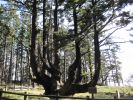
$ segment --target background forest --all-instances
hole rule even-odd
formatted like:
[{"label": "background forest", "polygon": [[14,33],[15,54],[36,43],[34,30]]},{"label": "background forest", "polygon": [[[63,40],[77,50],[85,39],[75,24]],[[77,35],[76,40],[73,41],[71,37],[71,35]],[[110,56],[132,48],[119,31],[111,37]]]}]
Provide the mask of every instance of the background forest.
[{"label": "background forest", "polygon": [[113,83],[117,85],[121,85],[122,81],[121,69],[119,60],[116,54],[119,50],[119,45],[112,40],[111,35],[118,30],[125,27],[132,22],[132,14],[128,11],[123,10],[126,6],[131,5],[133,2],[132,0],[0,0],[1,5],[0,8],[0,80],[1,84],[5,84],[9,85],[11,84],[30,85],[34,83],[39,84],[43,86],[45,90],[45,94],[53,94],[68,95],[76,93],[82,93],[88,91],[88,87],[94,87],[98,84],[99,85],[107,85]]}]

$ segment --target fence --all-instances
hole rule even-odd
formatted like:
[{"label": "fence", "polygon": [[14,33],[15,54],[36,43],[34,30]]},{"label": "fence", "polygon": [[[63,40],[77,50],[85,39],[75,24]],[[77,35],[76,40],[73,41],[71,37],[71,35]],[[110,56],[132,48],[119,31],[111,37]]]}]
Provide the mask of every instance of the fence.
[{"label": "fence", "polygon": [[85,100],[90,100],[89,96],[85,97],[87,98],[83,97],[85,98],[81,97],[72,97],[64,96],[50,95],[35,95],[27,94],[26,92],[24,93],[17,93],[13,92],[3,91],[1,88],[0,90],[0,100],[2,100],[2,97],[3,93],[7,94],[11,94],[23,96],[24,99],[22,100],[28,100],[28,97],[32,96],[33,97],[44,97],[53,98],[54,100],[58,100],[62,98],[65,99],[72,99]]},{"label": "fence", "polygon": [[[53,100],[65,99],[69,99],[76,100],[74,99],[79,100],[133,100],[133,99],[116,99],[118,98],[110,99],[99,99],[89,98],[89,96],[85,97],[74,97],[64,96],[50,95],[35,95],[27,94],[26,92],[24,93],[17,93],[13,92],[3,91],[1,88],[0,91],[0,100],[4,100],[1,98],[3,98],[2,94],[3,96],[3,92],[5,94],[11,94],[23,96],[24,99],[22,100],[28,100],[28,97],[32,96],[33,97],[44,97],[53,98]],[[45,99],[44,98],[44,100],[45,100]]]}]

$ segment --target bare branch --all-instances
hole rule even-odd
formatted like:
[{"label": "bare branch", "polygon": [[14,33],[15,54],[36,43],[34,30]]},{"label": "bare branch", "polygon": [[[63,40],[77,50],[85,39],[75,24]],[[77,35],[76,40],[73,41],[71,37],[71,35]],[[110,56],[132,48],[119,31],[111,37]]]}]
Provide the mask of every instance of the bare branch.
[{"label": "bare branch", "polygon": [[130,42],[132,41],[123,41],[121,42],[115,42],[107,43],[100,45],[100,47],[106,45],[113,44],[117,44]]},{"label": "bare branch", "polygon": [[100,44],[107,39],[114,33],[118,30],[123,28],[127,26],[122,26],[124,27],[120,27],[114,30],[113,32],[109,33],[109,35],[107,36],[99,42]]}]

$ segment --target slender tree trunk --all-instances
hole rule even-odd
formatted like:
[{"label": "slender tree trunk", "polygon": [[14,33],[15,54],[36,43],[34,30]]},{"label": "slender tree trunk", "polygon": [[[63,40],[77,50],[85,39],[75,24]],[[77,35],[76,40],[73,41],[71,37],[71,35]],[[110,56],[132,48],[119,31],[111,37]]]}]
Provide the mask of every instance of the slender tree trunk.
[{"label": "slender tree trunk", "polygon": [[7,86],[8,78],[8,72],[9,74],[8,70],[9,71],[8,68],[7,61],[8,63],[8,54],[6,53],[5,65],[4,76],[5,83]]},{"label": "slender tree trunk", "polygon": [[66,82],[66,76],[67,78],[66,73],[67,75],[66,70],[66,51],[64,49],[64,82]]},{"label": "slender tree trunk", "polygon": [[46,24],[46,0],[43,0],[43,58],[45,61],[46,49],[46,37],[47,39],[46,27],[45,22]]},{"label": "slender tree trunk", "polygon": [[12,79],[12,74],[13,62],[12,63],[13,55],[13,37],[12,40],[11,48],[10,61],[9,70],[8,81],[9,85],[10,84]]},{"label": "slender tree trunk", "polygon": [[4,62],[3,66],[2,73],[3,82],[7,82],[4,80],[6,80],[5,75],[6,77],[6,65],[7,61],[6,63],[7,57],[6,59],[7,55],[6,50],[7,42],[7,38],[8,37],[4,36]]},{"label": "slender tree trunk", "polygon": [[[20,82],[21,88],[23,84],[24,79],[23,81],[24,72],[23,61],[23,47],[21,43],[21,53],[20,57],[21,55],[20,62],[20,70],[21,68],[20,75],[21,79]],[[21,40],[21,42],[22,42],[22,41]]]},{"label": "slender tree trunk", "polygon": [[[116,69],[115,68],[116,74],[116,80],[119,87],[120,85],[120,78],[118,68],[119,67],[116,60],[116,57],[114,57]],[[115,54],[114,56],[116,56]]]},{"label": "slender tree trunk", "polygon": [[[14,88],[15,90],[16,81],[18,81],[18,65],[19,67],[18,62],[18,50],[17,48],[16,51],[16,63],[15,70],[14,83]],[[18,46],[16,47],[18,48]]]},{"label": "slender tree trunk", "polygon": [[92,62],[92,58],[90,57],[92,57],[90,48],[90,44],[88,50],[88,56],[89,60],[88,58],[89,62],[90,75],[91,81],[93,77],[93,69]]},{"label": "slender tree trunk", "polygon": [[[101,76],[101,85],[105,85],[104,76],[103,74],[104,71],[103,71],[103,68],[102,67],[100,72],[100,76]],[[103,66],[102,66],[103,67]]]}]

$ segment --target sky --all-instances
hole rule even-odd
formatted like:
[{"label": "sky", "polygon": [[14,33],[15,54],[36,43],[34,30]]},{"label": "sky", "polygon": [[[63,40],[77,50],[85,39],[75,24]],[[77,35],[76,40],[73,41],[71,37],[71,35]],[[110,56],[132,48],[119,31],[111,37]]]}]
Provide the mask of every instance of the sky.
[{"label": "sky", "polygon": [[[133,43],[127,42],[126,43],[122,43],[118,44],[120,45],[120,50],[117,55],[121,63],[120,67],[121,65],[121,71],[124,82],[124,85],[132,85],[133,87],[133,83],[132,84],[126,81],[130,80],[129,79],[130,75],[132,75],[133,73]],[[113,35],[114,38],[113,39],[121,42],[124,41],[128,41],[133,40],[133,37],[130,36],[131,33],[133,36],[133,31],[129,31],[129,30],[133,25],[133,23],[132,23],[130,24],[126,27],[115,32]],[[133,15],[133,6],[129,6],[125,8],[125,10],[129,10],[131,14],[132,13]],[[131,80],[133,81],[133,79]]]},{"label": "sky", "polygon": [[[118,44],[120,45],[120,52],[119,50],[117,55],[118,57],[120,62],[122,62],[120,66],[121,66],[121,71],[124,82],[125,85],[129,84],[127,82],[131,74],[133,74],[133,43],[127,42],[125,43]],[[129,31],[125,30],[128,29],[132,26],[130,24],[129,26],[125,28],[118,31],[112,36],[115,36],[114,40],[117,39],[117,41],[126,41],[133,40],[133,37],[130,36],[130,34],[133,34],[133,31]]]}]

